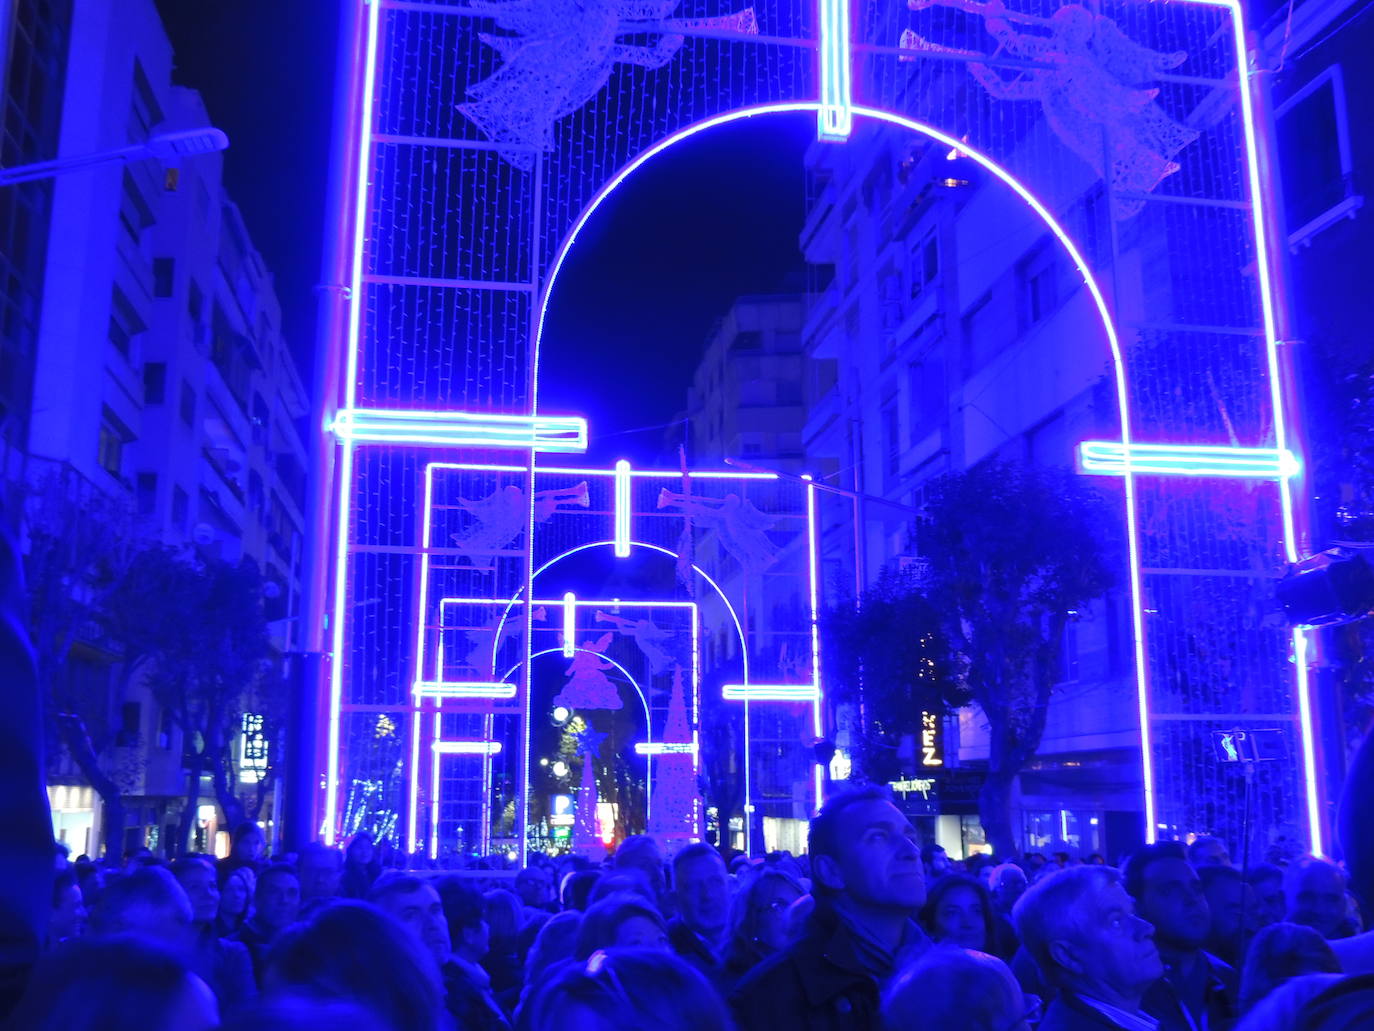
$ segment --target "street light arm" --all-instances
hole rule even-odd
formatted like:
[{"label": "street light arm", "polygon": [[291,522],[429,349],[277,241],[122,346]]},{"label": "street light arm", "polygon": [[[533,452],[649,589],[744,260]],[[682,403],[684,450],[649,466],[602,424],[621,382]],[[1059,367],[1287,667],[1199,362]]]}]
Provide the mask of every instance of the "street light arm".
[{"label": "street light arm", "polygon": [[225,150],[229,144],[226,134],[214,127],[204,127],[196,129],[179,130],[156,134],[145,141],[120,148],[81,155],[56,158],[46,161],[0,170],[0,188],[56,176],[73,171],[78,171],[109,163],[156,158],[166,165],[175,165],[183,158]]},{"label": "street light arm", "polygon": [[0,170],[0,186],[9,186],[56,176],[65,173],[116,161],[126,161],[143,154],[146,145],[138,144],[122,148],[83,155],[57,158],[46,161]]}]

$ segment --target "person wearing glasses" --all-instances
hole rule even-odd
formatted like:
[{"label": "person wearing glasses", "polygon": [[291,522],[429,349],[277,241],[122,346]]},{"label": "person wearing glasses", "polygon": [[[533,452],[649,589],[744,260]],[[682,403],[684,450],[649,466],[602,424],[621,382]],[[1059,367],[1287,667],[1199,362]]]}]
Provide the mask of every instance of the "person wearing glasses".
[{"label": "person wearing glasses", "polygon": [[790,871],[778,865],[753,869],[735,895],[732,904],[730,936],[724,958],[724,978],[732,986],[763,960],[787,947],[790,942],[786,919],[788,908],[806,893],[802,884]]},{"label": "person wearing glasses", "polygon": [[884,787],[866,786],[834,794],[810,823],[809,844],[815,910],[799,939],[752,970],[738,984],[729,998],[742,1031],[868,1031],[879,1026],[879,995],[893,973],[931,948],[930,940],[913,919],[927,896],[916,832]]},{"label": "person wearing glasses", "polygon": [[1137,914],[1116,870],[1105,866],[1078,866],[1054,872],[1032,885],[1014,907],[1013,917],[1019,936],[1045,981],[1059,992],[1049,1005],[1038,1031],[1156,1031],[1159,1023],[1140,1008],[1144,994],[1163,975],[1163,965],[1153,940],[1154,928]]}]

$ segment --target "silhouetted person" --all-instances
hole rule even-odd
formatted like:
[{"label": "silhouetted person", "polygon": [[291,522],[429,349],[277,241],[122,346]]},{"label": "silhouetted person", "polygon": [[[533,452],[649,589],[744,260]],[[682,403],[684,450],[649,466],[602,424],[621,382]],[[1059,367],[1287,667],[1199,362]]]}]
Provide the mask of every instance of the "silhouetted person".
[{"label": "silhouetted person", "polygon": [[1284,887],[1288,921],[1313,928],[1329,940],[1345,936],[1350,932],[1346,923],[1347,912],[1345,879],[1338,867],[1326,860],[1306,855],[1289,866],[1285,874]]},{"label": "silhouetted person", "polygon": [[490,950],[490,929],[483,916],[482,898],[472,886],[457,876],[449,876],[438,881],[437,890],[451,943],[449,958],[443,966],[443,979],[449,1011],[465,1031],[507,1031],[509,1023],[492,991],[490,977],[481,964]]},{"label": "silhouetted person", "polygon": [[176,953],[138,934],[117,934],[105,936],[89,936],[68,941],[36,965],[24,996],[6,1026],[25,1031],[211,1031],[219,1026],[219,1016],[213,994]]},{"label": "silhouetted person", "polygon": [[330,900],[339,896],[343,869],[343,857],[338,849],[325,846],[318,842],[309,842],[301,848],[296,864],[297,872],[300,884],[301,902],[303,908],[312,903]]},{"label": "silhouetted person", "polygon": [[664,950],[612,949],[597,952],[585,963],[569,963],[550,976],[531,996],[527,1013],[522,1014],[522,1026],[531,1031],[630,1031],[636,1029],[659,1031],[735,1031],[723,1001],[700,972],[675,955]]},{"label": "silhouetted person", "polygon": [[1208,865],[1197,868],[1210,915],[1210,922],[1204,948],[1236,970],[1243,961],[1246,947],[1258,928],[1254,889],[1244,881],[1240,871],[1231,866]]},{"label": "silhouetted person", "polygon": [[649,902],[636,894],[621,894],[601,900],[589,908],[583,919],[575,940],[572,959],[585,961],[596,951],[609,948],[638,948],[670,950],[669,936],[662,916]]},{"label": "silhouetted person", "polygon": [[1218,837],[1209,835],[1200,835],[1187,847],[1187,859],[1196,868],[1211,865],[1232,866],[1229,851],[1224,841]]},{"label": "silhouetted person", "polygon": [[1246,1014],[1282,985],[1299,976],[1322,973],[1341,973],[1341,967],[1329,944],[1315,929],[1281,921],[1263,929],[1257,934],[1246,955],[1241,980],[1241,1011]]},{"label": "silhouetted person", "polygon": [[75,874],[72,870],[64,870],[55,875],[52,892],[52,907],[47,938],[49,950],[64,941],[78,937],[84,932],[87,919],[87,914],[82,893]]},{"label": "silhouetted person", "polygon": [[342,900],[318,909],[309,920],[288,930],[271,951],[266,972],[267,997],[303,995],[324,1000],[339,1000],[360,1004],[377,1017],[387,1031],[447,1031],[451,1026],[444,1013],[442,989],[433,959],[394,919],[371,904]]},{"label": "silhouetted person", "polygon": [[882,1013],[884,1028],[888,1031],[1028,1031],[1027,1015],[1033,1010],[1007,965],[995,957],[955,946],[938,946],[895,975],[883,998]]}]

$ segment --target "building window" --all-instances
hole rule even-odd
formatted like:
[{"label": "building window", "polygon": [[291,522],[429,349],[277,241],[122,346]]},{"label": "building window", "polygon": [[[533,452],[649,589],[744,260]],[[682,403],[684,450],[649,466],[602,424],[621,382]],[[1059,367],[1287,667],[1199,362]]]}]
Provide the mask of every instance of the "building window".
[{"label": "building window", "polygon": [[204,297],[201,289],[193,277],[189,282],[188,291],[188,313],[193,324],[198,326],[202,320],[204,305]]},{"label": "building window", "polygon": [[122,476],[123,447],[133,439],[132,435],[124,424],[107,406],[103,411],[102,419],[99,431],[97,459],[99,466],[118,479]]},{"label": "building window", "polygon": [[1021,289],[1022,324],[1024,328],[1035,326],[1048,317],[1056,308],[1059,302],[1056,253],[1050,246],[1045,245],[1036,249],[1020,266],[1019,274]]},{"label": "building window", "polygon": [[189,427],[194,427],[197,402],[196,393],[189,383],[183,380],[181,385],[180,408],[180,418]]},{"label": "building window", "polygon": [[172,522],[175,529],[182,531],[186,529],[189,512],[189,496],[181,486],[174,486],[172,505]]},{"label": "building window", "polygon": [[174,290],[174,273],[175,263],[172,257],[160,257],[154,259],[152,264],[153,280],[153,293],[156,298],[169,298],[173,296]]},{"label": "building window", "polygon": [[144,362],[143,371],[144,405],[161,405],[165,399],[166,373],[166,364],[162,362]]},{"label": "building window", "polygon": [[129,131],[131,142],[141,142],[147,139],[153,129],[165,119],[150,82],[140,61],[135,57],[133,73],[133,84]]},{"label": "building window", "polygon": [[118,285],[114,285],[112,289],[111,309],[108,330],[108,338],[115,348],[128,360],[132,357],[132,344],[135,337],[146,329],[146,324],[126,295]]},{"label": "building window", "polygon": [[157,477],[156,472],[139,472],[136,479],[136,503],[138,516],[151,516],[154,512],[156,507]]},{"label": "building window", "polygon": [[1364,200],[1354,192],[1352,147],[1342,66],[1333,63],[1275,109],[1275,121],[1283,162],[1283,192],[1291,246],[1301,245],[1338,220],[1356,215]]},{"label": "building window", "polygon": [[762,332],[755,330],[748,330],[737,333],[732,341],[730,346],[732,350],[759,350],[762,346]]},{"label": "building window", "polygon": [[934,283],[939,274],[939,250],[934,229],[923,235],[912,249],[909,268],[910,286],[910,297],[914,299]]},{"label": "building window", "polygon": [[123,171],[122,189],[119,213],[120,221],[135,244],[141,243],[142,232],[154,224],[154,218],[150,207],[143,198],[136,182],[127,170]]},{"label": "building window", "polygon": [[900,436],[900,419],[895,396],[888,399],[881,410],[881,422],[885,460],[884,473],[888,482],[894,481],[899,474],[902,451]]}]

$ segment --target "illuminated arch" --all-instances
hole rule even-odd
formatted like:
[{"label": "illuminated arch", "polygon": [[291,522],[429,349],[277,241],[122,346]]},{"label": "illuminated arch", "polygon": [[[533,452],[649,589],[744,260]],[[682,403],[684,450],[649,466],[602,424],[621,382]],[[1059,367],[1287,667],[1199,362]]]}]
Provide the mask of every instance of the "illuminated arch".
[{"label": "illuminated arch", "polygon": [[[1131,440],[1126,364],[1115,324],[1100,283],[1076,244],[1052,213],[1012,174],[987,155],[931,125],[892,112],[855,105],[853,114],[894,125],[927,136],[971,159],[1017,194],[1041,219],[1063,247],[1080,274],[1099,315],[1111,354],[1123,448],[1129,456]],[[752,117],[774,114],[822,112],[824,106],[815,102],[794,102],[756,106],[734,110],[688,125],[641,152],[602,186],[578,217],[558,248],[539,296],[534,339],[534,387],[531,411],[538,413],[538,363],[549,302],[560,271],[580,232],[606,199],[635,171],[670,147],[711,128]],[[1148,840],[1153,840],[1156,817],[1153,759],[1150,731],[1148,679],[1143,620],[1144,601],[1140,570],[1140,548],[1134,475],[1127,458],[1123,475],[1128,553],[1129,583],[1137,694],[1137,713],[1140,722],[1144,804]]]},{"label": "illuminated arch", "polygon": [[[690,567],[713,588],[730,615],[740,641],[743,667],[744,682],[748,683],[748,654],[747,643],[739,617],[728,597],[716,582],[693,562]],[[615,548],[615,541],[594,541],[568,550],[547,561],[532,572],[529,579],[531,584],[541,574],[559,562],[573,555],[593,548],[606,547]],[[495,645],[499,640],[500,632],[512,609],[519,601],[526,588],[522,586],[509,601],[497,622],[492,661],[495,669]],[[629,546],[642,548],[657,552],[677,560],[680,556],[668,548],[631,539]]]}]

